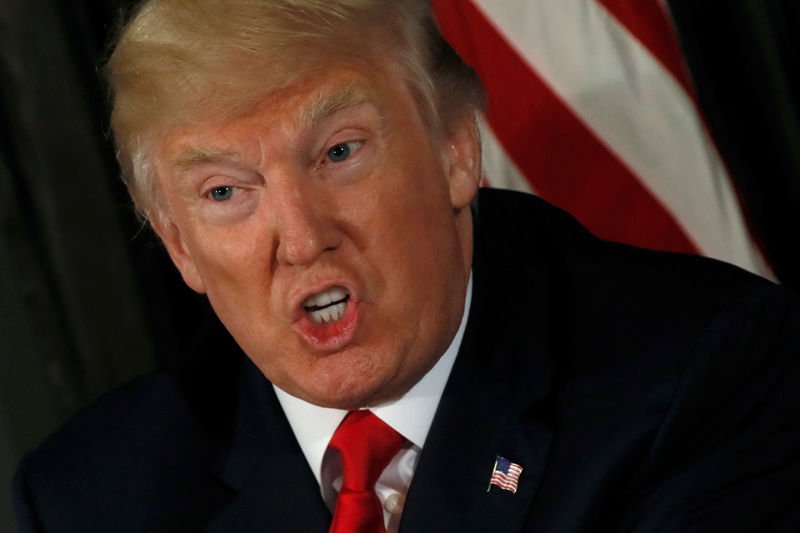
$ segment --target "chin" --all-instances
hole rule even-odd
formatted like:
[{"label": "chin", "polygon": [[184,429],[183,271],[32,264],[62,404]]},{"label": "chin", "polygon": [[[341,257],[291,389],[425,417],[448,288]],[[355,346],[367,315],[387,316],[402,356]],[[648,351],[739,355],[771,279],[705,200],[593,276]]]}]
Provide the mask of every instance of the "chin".
[{"label": "chin", "polygon": [[375,371],[362,375],[357,375],[350,370],[345,373],[339,372],[330,372],[322,368],[315,368],[314,370],[299,372],[296,379],[270,380],[277,386],[292,395],[310,403],[323,407],[351,410],[374,405],[382,400],[375,399],[385,397],[386,385],[383,380],[377,378]]},{"label": "chin", "polygon": [[312,391],[297,391],[291,394],[308,402],[322,407],[349,410],[354,410],[375,405],[369,399],[375,396],[369,391],[350,391],[346,392],[338,391],[323,391],[316,390]]},{"label": "chin", "polygon": [[316,404],[327,407],[350,410],[373,406],[388,400],[389,396],[383,388],[374,386],[361,382],[350,385],[344,383],[339,383],[327,390],[323,391],[319,391],[311,401]]}]

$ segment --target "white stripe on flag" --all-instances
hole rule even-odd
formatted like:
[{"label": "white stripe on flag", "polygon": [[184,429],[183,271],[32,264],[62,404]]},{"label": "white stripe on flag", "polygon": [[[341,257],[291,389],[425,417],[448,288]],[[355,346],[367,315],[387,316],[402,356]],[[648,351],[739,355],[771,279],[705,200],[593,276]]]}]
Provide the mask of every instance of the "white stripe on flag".
[{"label": "white stripe on flag", "polygon": [[493,22],[520,54],[582,120],[637,176],[640,180],[676,217],[705,255],[726,260],[763,275],[771,274],[759,251],[750,240],[736,197],[720,158],[709,138],[691,100],[671,75],[640,43],[602,7],[593,0],[473,0],[474,4]]},{"label": "white stripe on flag", "polygon": [[529,183],[518,169],[511,158],[507,154],[482,116],[479,123],[482,146],[482,170],[490,186],[515,190],[530,193],[534,192]]}]

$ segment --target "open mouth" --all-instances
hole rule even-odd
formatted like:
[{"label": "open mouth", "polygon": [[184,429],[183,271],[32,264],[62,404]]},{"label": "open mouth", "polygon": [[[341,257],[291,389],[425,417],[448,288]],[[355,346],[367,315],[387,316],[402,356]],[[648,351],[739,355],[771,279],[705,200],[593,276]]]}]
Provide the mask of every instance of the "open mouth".
[{"label": "open mouth", "polygon": [[330,324],[338,321],[344,316],[350,295],[346,288],[339,286],[335,286],[310,296],[303,302],[302,306],[305,311],[313,322],[320,325]]},{"label": "open mouth", "polygon": [[329,354],[345,348],[354,338],[360,319],[360,301],[357,293],[352,294],[348,288],[340,285],[335,285],[306,297],[300,307],[301,314],[293,325],[302,338],[315,349]]}]

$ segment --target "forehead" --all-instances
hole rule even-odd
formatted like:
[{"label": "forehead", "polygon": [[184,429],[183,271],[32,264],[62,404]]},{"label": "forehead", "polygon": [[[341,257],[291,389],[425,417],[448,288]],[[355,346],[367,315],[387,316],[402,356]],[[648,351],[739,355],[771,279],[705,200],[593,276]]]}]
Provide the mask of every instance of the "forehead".
[{"label": "forehead", "polygon": [[279,131],[289,137],[296,136],[313,129],[341,111],[354,108],[371,106],[383,120],[390,116],[392,108],[404,99],[399,93],[407,93],[402,83],[387,73],[378,71],[368,75],[358,71],[343,70],[338,72],[305,80],[261,98],[249,111],[234,118],[214,123],[177,127],[168,130],[163,137],[161,155],[166,158],[168,164],[178,170],[217,160],[229,160],[237,157],[239,146],[229,146],[221,132],[231,133],[234,139],[238,133],[249,135],[255,129]]}]

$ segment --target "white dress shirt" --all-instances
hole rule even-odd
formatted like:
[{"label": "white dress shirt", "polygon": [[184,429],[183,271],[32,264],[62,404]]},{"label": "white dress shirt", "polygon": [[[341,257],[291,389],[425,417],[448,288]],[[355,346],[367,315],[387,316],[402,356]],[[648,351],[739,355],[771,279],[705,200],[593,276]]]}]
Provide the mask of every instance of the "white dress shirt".
[{"label": "white dress shirt", "polygon": [[[396,532],[408,489],[414,473],[418,457],[427,436],[436,410],[462,341],[471,302],[472,278],[470,274],[462,318],[459,328],[450,345],[432,369],[401,397],[395,400],[368,408],[379,418],[408,440],[382,473],[376,484],[376,492],[384,508],[384,516],[387,533]],[[328,452],[328,444],[338,426],[347,414],[345,410],[321,407],[297,398],[274,386],[277,396],[303,452],[320,486],[322,495],[329,509],[333,512],[337,496],[342,483],[342,466],[338,453]]]}]

